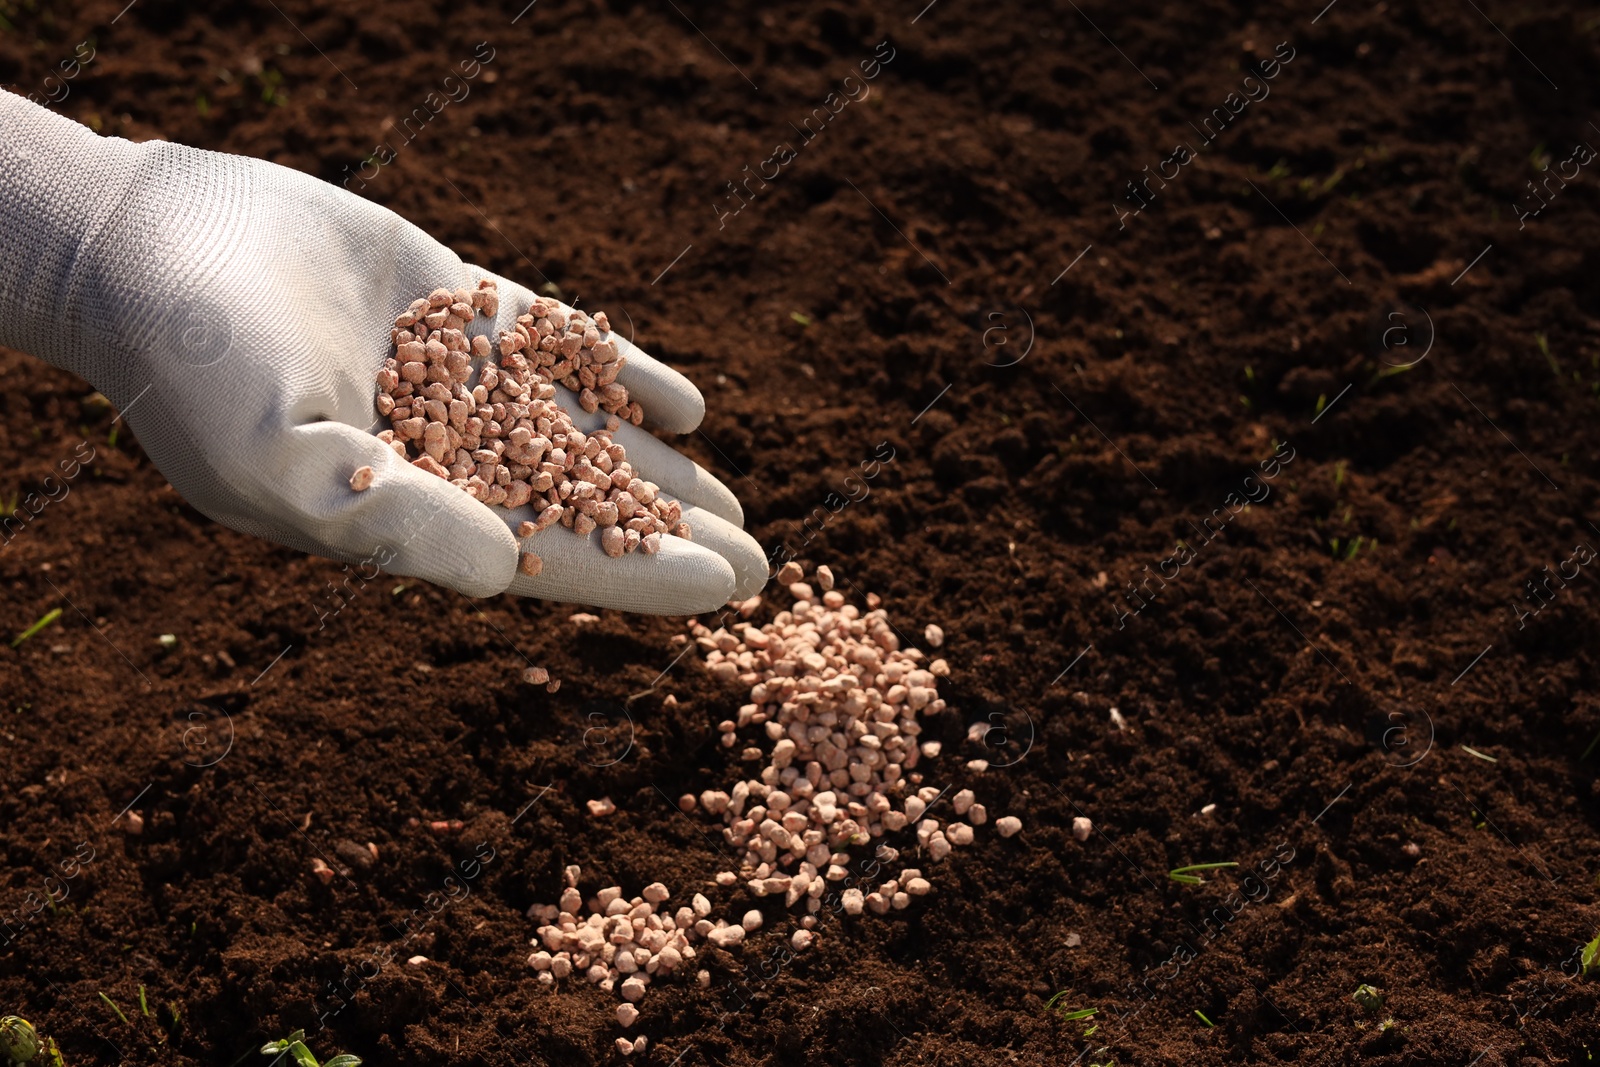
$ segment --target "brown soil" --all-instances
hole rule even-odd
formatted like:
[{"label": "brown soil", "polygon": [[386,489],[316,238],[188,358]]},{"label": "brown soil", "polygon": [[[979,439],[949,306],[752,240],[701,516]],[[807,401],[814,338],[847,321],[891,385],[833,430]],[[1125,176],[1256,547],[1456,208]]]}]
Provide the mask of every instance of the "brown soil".
[{"label": "brown soil", "polygon": [[[738,487],[757,537],[881,594],[903,632],[942,623],[954,672],[930,784],[965,786],[1027,828],[1009,841],[989,832],[932,871],[936,894],[891,917],[828,918],[815,949],[780,967],[781,907],[739,953],[709,952],[713,987],[661,986],[644,1001],[645,1061],[664,1064],[1585,1063],[1600,1044],[1595,988],[1573,954],[1595,936],[1599,597],[1580,544],[1596,545],[1600,175],[1586,166],[1520,229],[1513,208],[1546,155],[1556,172],[1580,140],[1599,146],[1600,20],[1584,5],[1342,0],[1324,13],[1243,4],[922,6],[540,4],[495,6],[236,4],[209,13],[167,0],[1,5],[0,80],[30,93],[87,38],[95,51],[58,108],[107,132],[253,154],[339,182],[384,140],[398,152],[362,189],[484,266],[605,308],[712,396],[706,427],[683,446]],[[303,1026],[320,1055],[349,1049],[375,1064],[615,1063],[613,998],[578,982],[546,991],[525,966],[531,903],[554,900],[563,864],[632,888],[658,878],[687,893],[727,866],[714,833],[666,799],[733,781],[741,766],[714,731],[742,696],[674,655],[679,621],[603,614],[595,653],[572,655],[565,607],[461,595],[385,576],[319,625],[342,569],[231,533],[186,507],[79,380],[9,352],[0,354],[0,497],[29,492],[78,448],[94,456],[70,490],[0,549],[5,633],[62,607],[60,621],[0,657],[5,746],[0,1003],[56,1037],[70,1064],[259,1062],[251,1048]],[[392,128],[482,42],[496,57],[412,142]],[[1294,53],[1210,145],[1194,129],[1266,59]],[[810,144],[794,130],[876,52],[888,63]],[[555,696],[519,684],[525,656],[565,681]],[[1199,887],[1169,881],[1170,868],[1227,861]],[[1527,600],[1542,566],[1580,575]],[[347,872],[325,887],[308,874],[317,856]],[[1361,982],[1383,991],[1375,1015],[1351,1000]],[[131,803],[146,823],[136,840],[114,818]],[[605,794],[621,810],[593,821],[582,803]],[[1099,1008],[1098,1029],[1045,1010]],[[1138,215],[1126,183],[1157,172]],[[1080,812],[1097,828],[1081,845],[1069,830]]]}]

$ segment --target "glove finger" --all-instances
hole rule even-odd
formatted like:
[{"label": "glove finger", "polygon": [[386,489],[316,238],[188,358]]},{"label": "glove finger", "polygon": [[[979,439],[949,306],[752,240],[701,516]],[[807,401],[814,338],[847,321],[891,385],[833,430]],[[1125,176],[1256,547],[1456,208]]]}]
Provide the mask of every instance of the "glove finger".
[{"label": "glove finger", "polygon": [[644,408],[647,422],[672,433],[687,434],[699,427],[705,415],[705,402],[700,390],[686,377],[613,332],[618,348],[627,361],[617,376],[617,381],[627,388],[631,400],[636,401]]},{"label": "glove finger", "polygon": [[[625,448],[628,461],[641,475],[684,504],[702,508],[737,527],[743,527],[744,517],[742,507],[733,492],[721,481],[689,457],[645,431],[628,423],[623,423],[612,435],[614,441]],[[574,424],[586,434],[605,427],[607,416],[604,412],[586,413],[578,406],[576,397],[563,387],[557,386],[557,401],[568,413]]]},{"label": "glove finger", "polygon": [[[697,429],[705,416],[705,402],[700,392],[689,379],[643,351],[612,329],[611,336],[627,361],[616,379],[644,409],[648,423],[673,433],[684,434]],[[468,333],[487,333],[492,340],[503,330],[512,329],[518,316],[526,313],[535,294],[524,286],[469,264],[468,269],[474,280],[489,278],[495,281],[501,298],[499,317],[491,330],[480,317]],[[562,302],[562,306],[570,315],[572,307]]]},{"label": "glove finger", "polygon": [[[480,598],[504,592],[517,570],[516,539],[497,514],[455,486],[410,464],[365,429],[327,420],[297,427],[290,445],[290,473],[297,491],[287,503],[297,525],[339,559],[371,563],[394,574],[412,576]],[[351,474],[364,465],[375,472],[371,487],[359,493],[350,487]]]},{"label": "glove finger", "polygon": [[[766,584],[771,573],[766,556],[760,545],[750,534],[711,511],[698,507],[686,506],[681,520],[690,525],[693,543],[709,549],[728,561],[734,572],[736,580],[734,590],[728,600],[745,600],[757,594]],[[682,540],[671,536],[663,538],[663,542]]]},{"label": "glove finger", "polygon": [[[536,578],[517,572],[507,591],[516,595],[654,615],[691,615],[716,610],[731,600],[737,581],[732,564],[709,548],[674,536],[663,536],[660,552],[653,556],[637,551],[613,559],[600,549],[598,529],[583,537],[560,524],[537,533],[522,543],[523,550],[539,555],[544,567]],[[533,507],[502,509],[513,525],[532,517]]]}]

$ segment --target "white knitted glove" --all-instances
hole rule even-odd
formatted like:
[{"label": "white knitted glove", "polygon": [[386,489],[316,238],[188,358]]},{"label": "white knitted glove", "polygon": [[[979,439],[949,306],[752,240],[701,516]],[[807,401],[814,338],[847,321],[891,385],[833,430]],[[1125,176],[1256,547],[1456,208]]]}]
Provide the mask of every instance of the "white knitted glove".
[{"label": "white knitted glove", "polygon": [[[122,410],[152,461],[195,508],[227,526],[310,553],[419,577],[478,598],[502,592],[656,614],[700,613],[759,590],[769,574],[762,550],[743,530],[741,508],[731,492],[705,470],[642,430],[626,424],[614,435],[640,473],[682,504],[695,541],[666,536],[659,554],[610,558],[563,526],[548,528],[526,543],[546,564],[537,579],[520,575],[514,529],[533,509],[490,508],[446,481],[407,464],[376,438],[375,374],[389,353],[392,321],[417,296],[494,277],[502,300],[497,324],[480,316],[469,333],[496,336],[530,306],[530,291],[469,264],[399,216],[332,185],[271,163],[164,143],[103,138],[21,98],[0,91],[0,341],[85,377]],[[629,362],[618,379],[663,430],[690,433],[704,417],[704,399],[687,379],[617,338]],[[377,472],[372,488],[358,494],[349,488],[350,474],[366,464]],[[559,400],[585,430],[604,423],[563,394]]]}]

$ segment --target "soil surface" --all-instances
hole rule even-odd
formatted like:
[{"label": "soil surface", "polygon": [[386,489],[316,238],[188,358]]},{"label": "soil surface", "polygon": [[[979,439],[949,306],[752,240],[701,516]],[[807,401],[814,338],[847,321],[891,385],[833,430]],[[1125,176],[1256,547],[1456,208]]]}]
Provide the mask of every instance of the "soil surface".
[{"label": "soil surface", "polygon": [[[249,1064],[261,1043],[302,1027],[319,1056],[350,1050],[373,1064],[617,1064],[615,997],[577,980],[541,987],[527,964],[530,904],[555,901],[564,864],[582,864],[586,889],[655,881],[767,919],[741,950],[703,953],[712,985],[659,984],[642,1003],[643,1062],[665,1064],[1587,1064],[1600,1044],[1596,989],[1579,955],[1600,928],[1596,883],[1600,435],[1600,128],[1600,19],[1585,5],[1401,0],[1295,4],[704,4],[328,4],[6,1],[0,80],[106,133],[256,155],[349,185],[489,268],[604,310],[708,392],[710,415],[682,447],[735,486],[761,543],[879,594],[909,640],[937,621],[952,669],[925,783],[966,789],[1025,826],[924,865],[936,892],[890,916],[825,916],[815,948],[775,964],[794,916],[712,880],[728,863],[715,827],[671,801],[742,776],[714,728],[746,699],[672,644],[685,621],[601,613],[590,652],[574,654],[569,606],[460,595],[389,575],[332,599],[344,570],[228,531],[185,505],[86,383],[17,353],[0,353],[0,499],[37,492],[62,459],[90,456],[77,479],[0,547],[0,618],[9,637],[60,607],[60,618],[1,656],[0,1011],[24,1014],[82,1064]],[[519,681],[530,660],[564,682],[554,695]],[[1197,886],[1167,872],[1220,862]],[[584,802],[604,795],[619,811],[591,819]]]}]

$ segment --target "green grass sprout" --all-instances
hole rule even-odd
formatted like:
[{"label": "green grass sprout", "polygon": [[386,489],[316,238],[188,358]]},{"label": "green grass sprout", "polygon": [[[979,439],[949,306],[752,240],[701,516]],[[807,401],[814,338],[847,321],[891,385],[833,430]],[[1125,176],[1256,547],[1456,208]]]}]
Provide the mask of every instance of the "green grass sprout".
[{"label": "green grass sprout", "polygon": [[103,992],[98,992],[98,995],[103,1002],[108,1005],[120,1020],[126,1025],[132,1026],[130,1022],[126,1016],[118,1006]]},{"label": "green grass sprout", "polygon": [[1208,871],[1231,868],[1237,868],[1239,864],[1233,861],[1226,861],[1191,865],[1171,870],[1168,874],[1169,880],[1187,885],[1197,885],[1204,884],[1205,879],[1192,872]]},{"label": "green grass sprout", "polygon": [[1585,760],[1592,754],[1600,743],[1600,734],[1598,732],[1580,757],[1580,761]]},{"label": "green grass sprout", "polygon": [[1562,372],[1560,364],[1553,355],[1547,337],[1544,333],[1536,332],[1534,335],[1538,348],[1555,375],[1560,378]]},{"label": "green grass sprout", "polygon": [[44,615],[12,640],[11,647],[16,648],[58,620],[63,610],[57,607]]}]

